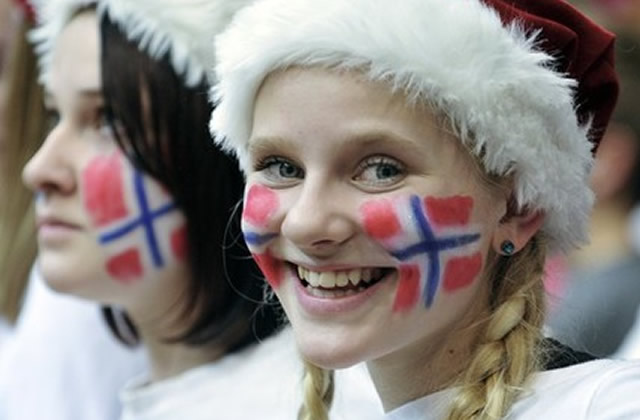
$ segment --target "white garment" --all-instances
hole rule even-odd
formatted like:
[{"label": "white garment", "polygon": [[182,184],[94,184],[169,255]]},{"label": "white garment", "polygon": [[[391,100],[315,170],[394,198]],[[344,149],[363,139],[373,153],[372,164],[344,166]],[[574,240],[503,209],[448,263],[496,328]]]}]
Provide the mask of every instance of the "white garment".
[{"label": "white garment", "polygon": [[[290,329],[286,329],[277,335],[238,353],[229,355],[213,363],[192,369],[176,377],[148,385],[145,377],[131,382],[122,393],[123,415],[122,420],[209,420],[213,419],[234,420],[295,420],[302,400],[302,366]],[[336,373],[336,392],[331,413],[331,420],[374,420],[382,418],[383,410],[365,366],[360,365]]]},{"label": "white garment", "polygon": [[634,325],[628,333],[620,347],[614,356],[618,358],[629,359],[640,359],[640,308],[639,308]]},{"label": "white garment", "polygon": [[103,320],[97,304],[54,292],[46,286],[37,271],[33,270],[30,277],[25,303],[12,335],[8,337],[0,354],[0,420],[114,420],[119,417],[120,407],[117,395],[125,382],[147,368],[146,358],[141,350],[129,350],[116,341]]},{"label": "white garment", "polygon": [[[537,373],[531,388],[513,406],[505,420],[640,420],[640,363],[636,362],[607,360],[597,360],[564,368]],[[456,389],[448,389],[427,396],[406,404],[387,414],[384,420],[442,420],[446,414]]]}]

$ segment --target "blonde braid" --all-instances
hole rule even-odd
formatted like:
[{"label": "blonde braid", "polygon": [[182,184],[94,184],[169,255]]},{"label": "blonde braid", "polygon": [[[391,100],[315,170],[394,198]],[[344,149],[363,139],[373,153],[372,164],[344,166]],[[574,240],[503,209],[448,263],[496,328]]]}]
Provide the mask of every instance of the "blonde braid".
[{"label": "blonde braid", "polygon": [[489,420],[500,419],[504,417],[519,394],[528,378],[539,366],[541,357],[539,348],[543,315],[544,297],[542,279],[544,266],[545,252],[540,238],[534,237],[526,247],[513,257],[499,257],[490,277],[495,280],[491,301],[492,313],[488,320],[484,339],[478,347],[467,369],[459,381],[460,391],[453,403],[447,420]]},{"label": "blonde braid", "polygon": [[333,371],[326,370],[318,367],[307,361],[304,361],[304,375],[303,380],[304,396],[304,400],[298,416],[298,420],[328,420],[329,416],[329,410],[332,402],[334,391],[334,382]]}]

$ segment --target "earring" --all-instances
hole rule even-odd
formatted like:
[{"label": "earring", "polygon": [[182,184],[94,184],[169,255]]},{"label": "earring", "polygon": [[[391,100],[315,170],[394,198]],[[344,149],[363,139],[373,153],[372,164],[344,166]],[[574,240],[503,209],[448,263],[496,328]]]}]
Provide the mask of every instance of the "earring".
[{"label": "earring", "polygon": [[509,256],[513,255],[515,251],[515,247],[514,243],[509,240],[506,240],[501,243],[500,249],[503,252],[505,256]]}]

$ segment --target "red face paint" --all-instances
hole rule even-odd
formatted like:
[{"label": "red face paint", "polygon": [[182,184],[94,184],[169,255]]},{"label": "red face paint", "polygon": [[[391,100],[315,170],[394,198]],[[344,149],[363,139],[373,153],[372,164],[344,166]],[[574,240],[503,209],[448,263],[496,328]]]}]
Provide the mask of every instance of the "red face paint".
[{"label": "red face paint", "polygon": [[399,274],[398,285],[393,306],[393,312],[404,312],[412,309],[419,300],[420,292],[420,268],[416,265],[405,265],[398,268]]},{"label": "red face paint", "polygon": [[143,270],[139,250],[131,248],[109,259],[106,264],[106,268],[108,273],[117,280],[123,283],[129,283],[141,277],[143,273]]},{"label": "red face paint", "polygon": [[252,185],[247,194],[245,205],[243,212],[243,218],[255,227],[265,227],[270,219],[278,209],[279,203],[276,193],[270,189],[261,185]]},{"label": "red face paint", "polygon": [[392,203],[387,200],[373,200],[362,205],[361,210],[363,217],[363,225],[368,235],[376,239],[382,240],[390,238],[395,235],[401,230],[401,226],[398,220]]},{"label": "red face paint", "polygon": [[453,292],[466,287],[469,286],[480,272],[483,264],[481,252],[480,254],[479,252],[467,257],[452,257],[447,261],[444,273],[443,289],[448,292]]},{"label": "red face paint", "polygon": [[446,198],[426,197],[424,202],[430,222],[440,227],[459,226],[463,226],[469,223],[470,218],[473,205],[473,199],[468,196],[455,196]]},{"label": "red face paint", "polygon": [[96,157],[90,162],[83,172],[84,203],[93,223],[97,226],[103,226],[117,220],[127,216],[128,212],[124,199],[123,188],[123,167],[121,159],[118,153],[114,153],[109,156],[103,157]]},{"label": "red face paint", "polygon": [[187,243],[186,226],[183,225],[172,232],[170,236],[170,242],[172,251],[174,255],[180,260],[185,260],[187,252]]},{"label": "red face paint", "polygon": [[281,262],[272,257],[268,251],[266,253],[260,254],[251,254],[263,273],[268,283],[275,289],[279,288],[283,278],[283,267]]}]

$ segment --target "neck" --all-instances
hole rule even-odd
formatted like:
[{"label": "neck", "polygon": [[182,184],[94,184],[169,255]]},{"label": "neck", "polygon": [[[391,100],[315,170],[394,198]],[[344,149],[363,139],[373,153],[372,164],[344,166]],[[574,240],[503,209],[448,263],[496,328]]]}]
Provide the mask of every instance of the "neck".
[{"label": "neck", "polygon": [[168,342],[162,337],[155,335],[149,335],[141,332],[141,337],[148,355],[150,366],[150,382],[158,382],[178,375],[191,369],[214,361],[223,356],[224,351],[221,347],[203,346],[191,346],[181,343]]},{"label": "neck", "polygon": [[445,331],[432,335],[407,347],[367,363],[368,369],[383,405],[384,411],[388,412],[409,402],[449,387],[453,385],[467,366],[473,355],[473,350],[476,346],[479,335],[484,331],[485,323],[476,320],[486,318],[486,313],[482,312],[477,307],[470,309],[458,323],[454,331]]},{"label": "neck", "polygon": [[211,362],[219,358],[225,353],[225,349],[221,346],[204,345],[192,346],[177,340],[196,320],[200,312],[201,303],[196,303],[188,313],[184,312],[186,293],[184,286],[188,273],[180,271],[175,276],[165,279],[162,292],[152,293],[159,287],[154,287],[153,290],[145,290],[146,294],[144,300],[140,294],[134,296],[125,308],[137,330],[141,341],[147,351],[150,367],[150,381],[155,382],[175,376],[195,367]]}]

